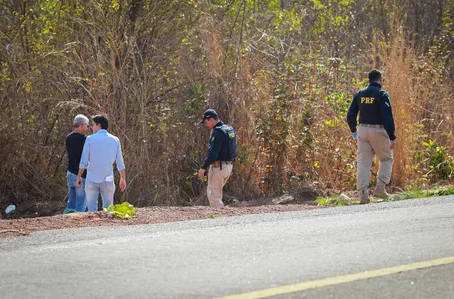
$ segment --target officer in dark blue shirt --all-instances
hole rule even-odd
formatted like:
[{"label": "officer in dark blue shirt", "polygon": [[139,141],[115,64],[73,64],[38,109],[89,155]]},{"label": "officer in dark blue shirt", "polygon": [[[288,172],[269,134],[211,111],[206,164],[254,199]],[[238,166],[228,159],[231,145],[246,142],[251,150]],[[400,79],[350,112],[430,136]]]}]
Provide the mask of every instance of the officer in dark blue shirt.
[{"label": "officer in dark blue shirt", "polygon": [[[393,154],[392,150],[396,144],[395,128],[389,94],[381,88],[384,80],[380,71],[376,70],[372,70],[369,74],[369,86],[360,90],[354,95],[353,100],[347,114],[347,121],[351,131],[357,139],[358,146],[357,159],[357,187],[359,191],[360,199],[360,203],[369,203],[368,188],[370,177],[370,171],[374,154],[379,160],[379,167],[376,188],[374,192],[374,196],[382,198],[388,197],[385,187],[389,182],[391,178],[393,159]],[[359,128],[357,131],[357,117],[359,111]]]},{"label": "officer in dark blue shirt", "polygon": [[204,177],[207,169],[209,166],[208,178],[207,196],[211,207],[216,208],[220,208],[224,207],[224,203],[222,202],[223,194],[222,190],[232,172],[233,162],[236,156],[236,131],[229,125],[225,124],[219,120],[218,116],[215,110],[209,109],[204,112],[203,118],[200,124],[205,124],[212,132],[210,139],[210,146],[206,158],[198,174],[200,178]]}]

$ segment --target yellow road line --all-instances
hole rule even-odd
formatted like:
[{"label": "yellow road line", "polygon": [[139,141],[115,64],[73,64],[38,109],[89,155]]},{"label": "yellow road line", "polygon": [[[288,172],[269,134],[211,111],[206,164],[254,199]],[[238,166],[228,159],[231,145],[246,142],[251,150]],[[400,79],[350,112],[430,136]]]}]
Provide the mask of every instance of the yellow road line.
[{"label": "yellow road line", "polygon": [[312,289],[335,285],[378,277],[386,276],[398,273],[403,272],[426,268],[454,263],[454,256],[449,257],[409,264],[375,270],[346,275],[323,279],[300,283],[256,291],[235,295],[217,298],[218,299],[248,299],[265,298]]}]

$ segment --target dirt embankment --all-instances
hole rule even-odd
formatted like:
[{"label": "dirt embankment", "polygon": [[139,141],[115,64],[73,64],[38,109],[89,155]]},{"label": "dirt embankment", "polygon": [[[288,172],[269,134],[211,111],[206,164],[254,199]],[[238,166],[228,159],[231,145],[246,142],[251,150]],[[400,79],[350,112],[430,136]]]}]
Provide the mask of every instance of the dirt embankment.
[{"label": "dirt embankment", "polygon": [[289,193],[278,197],[271,198],[266,198],[229,204],[224,209],[213,209],[207,206],[177,207],[154,207],[136,208],[136,214],[132,219],[124,220],[117,218],[102,211],[91,213],[74,213],[65,215],[61,214],[50,216],[30,218],[12,219],[6,219],[0,220],[0,238],[4,237],[26,235],[35,231],[69,228],[87,227],[96,226],[113,226],[147,224],[180,221],[203,219],[251,214],[270,213],[291,211],[306,210],[318,208],[314,200],[319,196],[325,196],[331,193],[322,189],[317,183],[312,185],[298,188]]}]

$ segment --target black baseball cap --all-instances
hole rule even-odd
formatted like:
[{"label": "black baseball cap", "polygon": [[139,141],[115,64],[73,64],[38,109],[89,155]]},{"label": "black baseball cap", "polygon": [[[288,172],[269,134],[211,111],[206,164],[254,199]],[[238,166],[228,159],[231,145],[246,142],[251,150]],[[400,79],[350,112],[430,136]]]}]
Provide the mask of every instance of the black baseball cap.
[{"label": "black baseball cap", "polygon": [[204,122],[204,120],[211,118],[216,118],[218,116],[215,110],[211,109],[209,109],[205,111],[203,115],[203,119],[199,122],[199,124],[203,124]]}]

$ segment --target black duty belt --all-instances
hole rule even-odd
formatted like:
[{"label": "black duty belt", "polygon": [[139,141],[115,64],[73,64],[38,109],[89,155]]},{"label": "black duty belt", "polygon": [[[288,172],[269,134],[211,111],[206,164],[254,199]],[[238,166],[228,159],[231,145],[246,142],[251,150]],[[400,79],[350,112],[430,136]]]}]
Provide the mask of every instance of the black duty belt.
[{"label": "black duty belt", "polygon": [[232,161],[218,161],[220,160],[216,161],[212,164],[214,168],[215,167],[221,167],[222,170],[222,164],[231,164],[234,162]]}]

